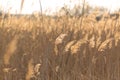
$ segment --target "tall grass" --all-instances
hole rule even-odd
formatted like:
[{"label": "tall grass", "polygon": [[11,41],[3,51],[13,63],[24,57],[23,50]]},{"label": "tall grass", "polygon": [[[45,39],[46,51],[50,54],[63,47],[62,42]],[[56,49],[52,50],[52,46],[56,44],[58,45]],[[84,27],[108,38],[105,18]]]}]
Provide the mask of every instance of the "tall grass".
[{"label": "tall grass", "polygon": [[[0,26],[0,34],[1,38],[0,43],[1,51],[0,49],[1,54],[0,55],[1,59],[0,68],[1,66],[0,75],[1,73],[0,78],[3,80],[3,79],[10,80],[18,80],[20,79],[25,80],[29,80],[34,78],[35,80],[39,79],[40,80],[60,80],[58,79],[65,80],[75,80],[73,79],[80,80],[87,80],[91,79],[100,80],[112,80],[114,79],[119,80],[120,78],[120,67],[119,69],[120,61],[119,49],[120,47],[120,38],[119,34],[120,29],[118,24],[110,19],[108,21],[104,29],[104,22],[103,20],[94,24],[94,22],[88,18],[83,19],[83,24],[80,30],[79,28],[80,24],[79,19],[66,17],[54,19],[52,18],[48,18],[43,16],[45,25],[44,23],[41,27],[41,22],[39,19],[28,21],[27,17],[22,17],[18,19],[15,17],[11,17],[14,19],[11,19],[11,23],[8,23],[8,19],[5,20],[5,24],[4,27]],[[41,64],[40,69],[39,67],[36,74],[34,69],[36,64]],[[91,27],[91,23],[96,26]],[[14,75],[14,70],[16,71],[16,75]],[[113,31],[114,27],[115,28],[117,29]],[[116,27],[112,25],[116,24],[116,26]],[[19,37],[15,36],[19,35]],[[8,70],[7,72],[4,70]]]},{"label": "tall grass", "polygon": [[21,12],[23,8],[24,0],[21,1],[20,12]]},{"label": "tall grass", "polygon": [[[81,23],[80,21],[82,18],[78,18],[66,16],[56,18],[56,19],[42,15],[44,19],[40,19],[32,18],[30,19],[25,16],[19,18],[15,17],[13,17],[4,20],[4,27],[1,23],[0,26],[0,76],[0,80],[119,80],[120,78],[120,56],[119,52],[120,46],[120,25],[118,21],[120,21],[120,19],[115,20],[109,19],[108,19],[106,24],[104,20],[97,22],[96,22],[93,17],[96,17],[92,14],[89,14],[93,16],[92,19],[90,16],[86,17],[87,18],[83,17],[81,29],[80,28]],[[43,22],[45,23],[40,23]]]}]

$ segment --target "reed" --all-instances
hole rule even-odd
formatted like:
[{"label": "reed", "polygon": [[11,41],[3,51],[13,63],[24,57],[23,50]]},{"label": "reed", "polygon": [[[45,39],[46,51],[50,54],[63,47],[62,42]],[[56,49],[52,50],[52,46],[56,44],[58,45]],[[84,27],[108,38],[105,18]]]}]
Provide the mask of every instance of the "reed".
[{"label": "reed", "polygon": [[[54,19],[53,17],[42,15],[43,19],[30,18],[30,20],[27,16],[23,16],[18,18],[14,16],[11,18],[11,22],[9,24],[9,19],[5,19],[4,22],[4,26],[0,24],[0,37],[1,35],[0,44],[0,80],[32,80],[30,79],[37,80],[119,80],[120,78],[120,53],[119,55],[120,49],[120,28],[119,23],[120,19],[119,17],[116,21],[110,18],[108,18],[107,22],[101,19],[98,23],[95,19],[95,14],[91,13],[88,17],[80,18],[76,18],[68,16],[64,16],[58,17]],[[24,0],[22,0],[21,6],[23,7]],[[81,20],[82,18],[82,26],[81,24]],[[14,70],[15,72],[16,70],[16,76],[15,74]],[[81,25],[81,30],[80,28]],[[7,64],[7,69],[6,67]]]}]

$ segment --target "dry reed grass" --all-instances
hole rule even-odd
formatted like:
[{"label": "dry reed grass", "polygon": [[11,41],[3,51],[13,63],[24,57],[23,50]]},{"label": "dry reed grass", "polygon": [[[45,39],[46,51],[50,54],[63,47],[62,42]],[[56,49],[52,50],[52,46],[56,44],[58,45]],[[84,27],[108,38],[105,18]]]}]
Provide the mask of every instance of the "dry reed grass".
[{"label": "dry reed grass", "polygon": [[[0,70],[0,79],[3,80],[31,80],[34,74],[34,80],[91,80],[119,80],[120,78],[120,56],[119,52],[120,46],[120,35],[119,37],[120,29],[120,25],[118,21],[120,21],[120,19],[116,20],[114,20],[108,19],[107,23],[106,24],[104,20],[99,21],[101,22],[96,22],[93,18],[87,17],[88,18],[83,17],[82,20],[82,27],[81,24],[81,18],[70,18],[69,16],[59,17],[55,19],[48,17],[47,17],[43,15],[43,19],[37,19],[27,18],[26,16],[18,18],[16,17],[11,17],[11,19],[8,19],[4,20],[4,25],[0,23],[0,34],[1,38],[0,43]],[[16,73],[14,75],[13,69],[16,69]],[[9,65],[7,64],[11,65],[6,68],[5,67],[4,65]],[[38,63],[38,69],[36,69],[36,67]],[[19,36],[14,36],[16,35],[20,35],[20,39]],[[7,69],[5,70],[3,72],[3,69]],[[93,16],[95,15],[89,14]],[[12,70],[7,70],[10,69]]]},{"label": "dry reed grass", "polygon": [[18,36],[15,36],[12,40],[8,45],[5,53],[4,54],[4,63],[5,65],[9,65],[10,62],[9,62],[12,55],[16,53],[15,52],[17,49]]}]

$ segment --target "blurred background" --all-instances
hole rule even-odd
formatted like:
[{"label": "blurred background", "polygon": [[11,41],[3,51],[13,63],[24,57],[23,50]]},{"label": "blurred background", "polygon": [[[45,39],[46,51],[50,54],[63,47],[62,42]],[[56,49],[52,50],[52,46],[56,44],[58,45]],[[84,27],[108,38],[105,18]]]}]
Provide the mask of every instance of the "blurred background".
[{"label": "blurred background", "polygon": [[[41,3],[43,13],[45,13],[51,15],[56,14],[56,12],[57,12],[64,6],[66,6],[70,8],[70,9],[74,8],[75,5],[80,6],[83,4],[83,0],[49,0],[51,1],[47,0],[23,0],[24,2],[23,7],[21,12],[20,13],[20,8],[22,0],[0,0],[0,10],[5,11],[3,12],[8,12],[12,14],[32,14],[34,12],[40,12],[40,1]],[[105,8],[111,12],[115,12],[114,11],[119,9],[120,7],[120,1],[118,0],[85,0],[87,5],[89,5],[93,7],[100,7]]]}]

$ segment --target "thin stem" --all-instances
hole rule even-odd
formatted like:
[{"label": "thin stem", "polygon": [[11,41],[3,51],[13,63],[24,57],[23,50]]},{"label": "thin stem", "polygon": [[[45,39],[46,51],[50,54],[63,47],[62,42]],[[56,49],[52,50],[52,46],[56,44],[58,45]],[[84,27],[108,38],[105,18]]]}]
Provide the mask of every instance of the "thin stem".
[{"label": "thin stem", "polygon": [[80,30],[81,30],[83,19],[84,13],[85,1],[85,0],[83,2],[82,14],[80,24]]},{"label": "thin stem", "polygon": [[42,7],[41,0],[39,0],[40,8],[41,14],[42,16]]}]

